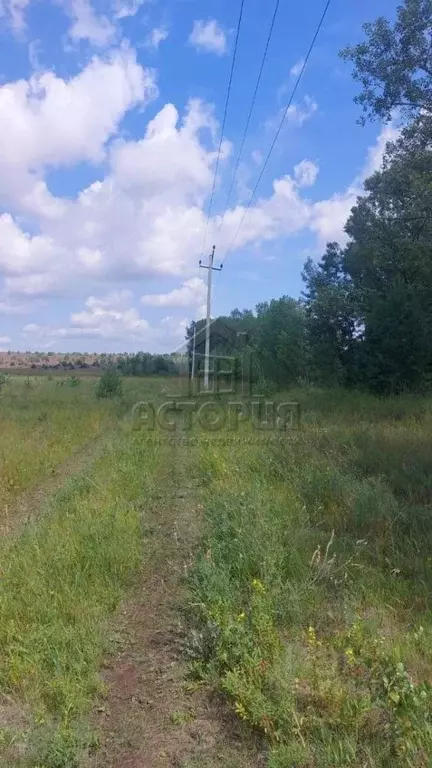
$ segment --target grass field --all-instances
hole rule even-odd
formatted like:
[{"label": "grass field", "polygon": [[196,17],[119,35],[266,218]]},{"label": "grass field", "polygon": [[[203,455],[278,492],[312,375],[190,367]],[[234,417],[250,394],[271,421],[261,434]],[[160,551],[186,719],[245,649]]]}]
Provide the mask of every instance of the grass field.
[{"label": "grass field", "polygon": [[23,378],[16,376],[8,377],[0,392],[0,428],[2,437],[0,445],[0,517],[19,494],[44,481],[66,457],[86,442],[97,439],[103,430],[111,424],[118,410],[118,403],[96,401],[94,394],[95,380],[80,380],[69,377],[54,379],[46,377]]},{"label": "grass field", "polygon": [[[102,456],[83,474],[71,477],[50,501],[40,518],[27,524],[17,538],[5,538],[0,544],[1,581],[0,588],[0,757],[3,751],[2,765],[62,768],[76,765],[77,756],[91,739],[85,721],[92,702],[102,686],[98,674],[107,645],[105,620],[118,604],[124,589],[140,565],[142,540],[141,511],[152,492],[158,469],[163,462],[158,445],[153,448],[118,417],[126,415],[141,392],[141,382],[127,382],[125,397],[120,400],[101,402],[95,398],[93,381],[70,387],[67,383],[59,389],[52,381],[39,379],[27,386],[20,380],[9,381],[1,401],[2,419],[9,429],[7,443],[2,445],[4,463],[10,472],[12,456],[18,479],[13,488],[14,492],[43,480],[43,474],[82,443],[96,439],[103,429],[115,429],[108,440]],[[144,385],[144,392],[147,396],[161,386]],[[13,491],[8,487],[2,491],[10,498]]]},{"label": "grass field", "polygon": [[124,397],[120,399],[97,399],[94,392],[98,378],[90,377],[37,375],[32,377],[8,376],[4,385],[0,387],[0,429],[2,438],[0,444],[0,520],[21,493],[43,483],[65,459],[87,443],[94,443],[103,432],[114,427],[141,397],[152,397],[160,391],[165,382],[157,379],[143,383],[142,380],[126,380],[124,387]]},{"label": "grass field", "polygon": [[193,673],[198,679],[210,679],[230,696],[238,716],[264,733],[270,745],[269,765],[273,768],[416,766],[429,766],[432,754],[432,621],[431,606],[432,400],[416,398],[380,401],[362,394],[314,391],[289,393],[303,405],[302,429],[288,435],[284,443],[264,444],[218,442],[196,452],[206,516],[204,544],[191,578],[196,629],[192,639]]},{"label": "grass field", "polygon": [[[55,468],[85,444],[106,434],[105,450],[83,472],[71,476],[49,500],[40,515],[15,536],[0,541],[0,762],[11,768],[75,768],[96,739],[90,716],[103,688],[99,673],[112,638],[112,615],[138,579],[150,542],[145,534],[146,510],[160,498],[162,511],[170,502],[166,482],[170,461],[185,462],[196,505],[203,508],[201,543],[192,563],[187,562],[188,606],[178,606],[179,615],[189,608],[185,644],[190,666],[189,689],[211,686],[224,693],[237,717],[261,734],[268,747],[268,768],[429,767],[432,753],[432,616],[431,611],[432,399],[404,397],[381,401],[362,394],[316,390],[290,391],[288,399],[302,404],[301,428],[287,433],[283,440],[259,440],[247,424],[238,432],[192,432],[196,440],[178,443],[177,454],[169,453],[169,433],[157,432],[153,441],[145,430],[135,430],[129,413],[138,400],[165,401],[174,384],[158,379],[124,381],[124,397],[105,401],[95,399],[95,382],[87,378],[77,385],[40,377],[28,381],[11,377],[1,389],[0,408],[2,428],[0,501],[12,512],[21,492],[44,482]],[[210,768],[221,764],[199,757]]]}]

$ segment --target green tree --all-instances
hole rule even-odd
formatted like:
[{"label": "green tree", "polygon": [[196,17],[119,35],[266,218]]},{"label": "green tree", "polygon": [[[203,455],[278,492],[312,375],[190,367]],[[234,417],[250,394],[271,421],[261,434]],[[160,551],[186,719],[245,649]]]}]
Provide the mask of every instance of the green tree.
[{"label": "green tree", "polygon": [[[426,376],[432,368],[432,118],[421,116],[403,130],[400,138],[388,146],[384,157],[383,168],[365,182],[366,195],[358,199],[347,222],[346,230],[350,238],[345,254],[345,270],[352,283],[358,317],[365,327],[366,352],[373,356],[373,379],[377,379],[380,359],[386,371],[391,358],[391,366],[399,367],[399,375],[394,368],[383,378],[397,382],[389,386],[392,390],[418,384],[420,368]],[[387,338],[390,334],[400,342],[400,353],[392,352],[392,342]],[[386,311],[391,320],[390,326],[386,320]],[[379,327],[386,328],[385,334]]]},{"label": "green tree", "polygon": [[381,16],[372,23],[365,24],[363,28],[367,39],[360,44],[346,47],[341,53],[342,58],[354,64],[353,78],[362,86],[361,92],[354,101],[362,107],[363,115],[359,120],[364,123],[367,118],[389,121],[395,109],[400,109],[409,120],[424,112],[432,114],[432,0],[407,0],[398,7],[396,20],[393,24]]},{"label": "green tree", "polygon": [[280,387],[293,383],[306,376],[306,321],[304,309],[299,302],[286,295],[277,300],[273,300],[269,303],[265,303],[257,305],[257,342],[256,347],[263,374],[265,378],[275,381]]},{"label": "green tree", "polygon": [[362,350],[365,376],[369,388],[379,394],[397,394],[405,390],[418,388],[424,378],[428,362],[428,340],[423,311],[415,289],[399,278],[389,286],[385,296],[376,297],[366,317],[364,346]]},{"label": "green tree", "polygon": [[[231,356],[235,355],[241,345],[241,342],[236,333],[241,329],[241,323],[237,318],[220,316],[212,320],[210,327],[210,354],[215,354],[220,356],[224,355]],[[187,348],[189,360],[189,367],[191,370],[192,358],[192,354],[194,343],[194,333],[195,337],[196,367],[198,371],[204,364],[206,328],[206,319],[201,319],[197,321],[192,321],[186,330],[186,334]]]},{"label": "green tree", "polygon": [[107,368],[100,378],[96,386],[96,397],[99,399],[103,399],[117,397],[121,397],[123,394],[123,386],[120,374],[113,368]]},{"label": "green tree", "polygon": [[351,281],[345,271],[345,254],[337,243],[328,243],[324,255],[317,265],[309,258],[306,263],[302,275],[306,288],[303,294],[306,310],[310,373],[312,378],[327,383],[354,383],[357,375],[356,368],[356,351],[358,344],[352,287]]}]

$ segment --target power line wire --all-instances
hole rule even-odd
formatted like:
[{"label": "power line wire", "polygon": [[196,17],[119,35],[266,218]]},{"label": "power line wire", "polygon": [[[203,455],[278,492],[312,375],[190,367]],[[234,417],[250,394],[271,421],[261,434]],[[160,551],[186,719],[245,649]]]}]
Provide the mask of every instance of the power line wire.
[{"label": "power line wire", "polygon": [[207,239],[209,222],[211,214],[215,191],[222,147],[225,132],[225,128],[228,108],[230,97],[237,52],[241,25],[242,24],[243,12],[245,0],[241,0],[239,16],[238,21],[234,48],[229,79],[225,103],[223,120],[222,125],[219,145],[218,149],[214,175],[211,195],[209,203],[207,217],[205,233],[202,251],[203,256]]},{"label": "power line wire", "polygon": [[234,237],[222,260],[223,263],[232,250],[248,213],[271,156],[294,98],[319,34],[331,2],[331,0],[327,0],[322,14],[305,58],[301,69],[296,81],[276,132],[251,195]]},{"label": "power line wire", "polygon": [[242,139],[230,187],[227,196],[224,211],[221,222],[219,226],[219,232],[221,231],[230,200],[241,159],[250,124],[251,119],[257,96],[270,44],[274,29],[276,19],[280,3],[280,0],[276,0],[276,3],[263,55],[257,80]]}]

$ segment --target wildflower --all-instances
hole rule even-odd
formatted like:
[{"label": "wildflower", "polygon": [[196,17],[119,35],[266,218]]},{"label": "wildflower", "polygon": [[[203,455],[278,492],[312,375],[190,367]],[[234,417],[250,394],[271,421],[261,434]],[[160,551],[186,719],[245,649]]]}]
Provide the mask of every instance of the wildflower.
[{"label": "wildflower", "polygon": [[308,631],[308,640],[309,644],[313,647],[316,647],[317,643],[316,633],[314,628],[311,626],[309,626]]},{"label": "wildflower", "polygon": [[241,702],[237,701],[235,703],[235,710],[237,714],[241,719],[246,720],[248,716],[246,710],[244,706]]},{"label": "wildflower", "polygon": [[258,579],[253,579],[252,582],[252,587],[255,591],[263,593],[267,592],[266,591],[265,587],[262,582]]}]

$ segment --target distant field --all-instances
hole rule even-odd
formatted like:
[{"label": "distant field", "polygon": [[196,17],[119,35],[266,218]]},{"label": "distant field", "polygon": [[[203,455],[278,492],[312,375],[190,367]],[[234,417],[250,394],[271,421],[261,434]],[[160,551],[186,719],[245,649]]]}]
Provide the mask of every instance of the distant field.
[{"label": "distant field", "polygon": [[70,375],[82,377],[84,376],[99,377],[101,374],[101,369],[96,367],[82,368],[75,368],[70,370],[62,368],[43,368],[42,365],[34,368],[28,367],[0,367],[0,374],[3,374],[15,376],[44,376],[42,377],[57,376],[64,377]]}]

